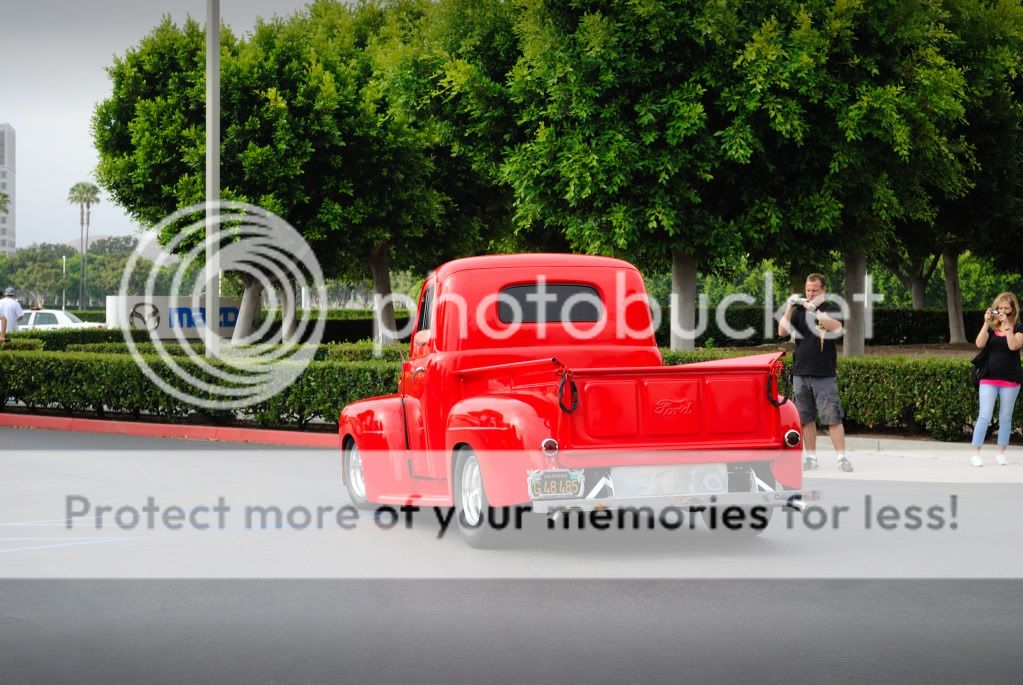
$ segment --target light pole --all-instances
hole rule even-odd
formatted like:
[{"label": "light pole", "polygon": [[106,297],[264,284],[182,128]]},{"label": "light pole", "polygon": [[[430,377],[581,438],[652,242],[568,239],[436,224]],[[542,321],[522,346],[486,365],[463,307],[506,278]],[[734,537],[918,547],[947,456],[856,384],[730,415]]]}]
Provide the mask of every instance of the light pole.
[{"label": "light pole", "polygon": [[66,309],[66,254],[62,258],[62,311]]},{"label": "light pole", "polygon": [[205,237],[205,318],[204,339],[207,356],[216,357],[219,347],[219,229],[215,203],[219,200],[220,188],[220,44],[219,35],[220,13],[219,0],[207,0],[206,53],[206,210]]}]

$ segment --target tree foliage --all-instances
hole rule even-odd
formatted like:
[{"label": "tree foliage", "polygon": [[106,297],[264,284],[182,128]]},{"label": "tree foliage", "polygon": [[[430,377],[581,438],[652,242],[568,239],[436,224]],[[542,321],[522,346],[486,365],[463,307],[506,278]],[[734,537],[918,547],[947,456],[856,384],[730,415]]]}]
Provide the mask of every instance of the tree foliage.
[{"label": "tree foliage", "polygon": [[[352,4],[318,0],[288,18],[260,22],[244,37],[222,28],[222,184],[224,197],[254,202],[285,216],[311,243],[329,275],[359,282],[369,275],[378,291],[387,292],[391,269],[425,270],[439,261],[465,253],[501,249],[570,249],[628,257],[653,273],[680,266],[732,280],[766,257],[798,274],[834,267],[834,253],[864,252],[884,261],[922,307],[929,275],[942,273],[934,254],[969,249],[1012,274],[1023,223],[1023,117],[1019,94],[1023,49],[1023,11],[1019,0],[686,0],[598,2],[594,0],[367,0]],[[204,43],[202,27],[191,20],[178,28],[167,19],[109,68],[114,92],[94,113],[100,181],[111,197],[147,226],[204,196]]]},{"label": "tree foliage", "polygon": [[[671,254],[679,251],[712,264],[762,241],[779,228],[765,202],[765,182],[770,170],[761,151],[776,144],[772,139],[799,140],[805,134],[791,89],[765,98],[764,87],[749,87],[765,75],[735,66],[747,45],[754,45],[762,32],[788,32],[772,15],[768,5],[691,2],[583,3],[541,2],[527,2],[519,26],[524,55],[512,73],[511,86],[520,124],[524,127],[524,142],[510,151],[501,173],[514,190],[519,227],[553,226],[563,231],[575,248],[588,252],[625,255],[639,261],[661,263]],[[802,55],[778,55],[788,69],[798,72]]]}]

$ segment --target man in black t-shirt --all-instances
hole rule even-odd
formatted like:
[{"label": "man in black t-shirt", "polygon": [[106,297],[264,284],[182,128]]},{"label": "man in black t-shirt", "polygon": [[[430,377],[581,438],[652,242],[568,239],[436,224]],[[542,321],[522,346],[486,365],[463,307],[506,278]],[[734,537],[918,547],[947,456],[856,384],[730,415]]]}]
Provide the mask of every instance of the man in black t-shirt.
[{"label": "man in black t-shirt", "polygon": [[817,468],[816,447],[816,421],[818,413],[822,424],[826,426],[835,449],[839,468],[849,473],[854,469],[845,455],[844,414],[837,389],[837,352],[836,339],[842,336],[842,323],[833,317],[838,308],[834,304],[824,300],[826,291],[824,275],[813,273],[807,277],[805,285],[805,299],[794,296],[790,299],[778,325],[778,335],[784,337],[794,334],[796,341],[793,366],[793,399],[800,416],[805,452],[803,470]]}]

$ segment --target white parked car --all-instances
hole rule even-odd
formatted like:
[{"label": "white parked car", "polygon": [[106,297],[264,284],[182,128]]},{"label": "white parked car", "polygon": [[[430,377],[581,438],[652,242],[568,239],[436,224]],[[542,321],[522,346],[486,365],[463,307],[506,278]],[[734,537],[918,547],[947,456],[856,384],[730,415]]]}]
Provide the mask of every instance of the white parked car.
[{"label": "white parked car", "polygon": [[93,322],[85,322],[70,312],[59,310],[41,309],[39,310],[26,310],[23,316],[18,319],[19,330],[46,330],[64,328],[104,328],[104,324]]}]

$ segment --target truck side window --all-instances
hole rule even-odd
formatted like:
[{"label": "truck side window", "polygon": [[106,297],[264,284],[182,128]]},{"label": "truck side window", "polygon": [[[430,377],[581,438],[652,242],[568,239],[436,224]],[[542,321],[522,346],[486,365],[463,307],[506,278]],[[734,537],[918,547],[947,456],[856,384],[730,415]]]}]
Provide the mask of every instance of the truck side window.
[{"label": "truck side window", "polygon": [[423,295],[421,306],[417,314],[416,332],[428,331],[432,328],[433,308],[434,287],[430,286]]},{"label": "truck side window", "polygon": [[416,349],[420,348],[429,342],[431,335],[433,312],[433,305],[434,287],[430,286],[425,292],[417,315],[416,332],[413,338],[412,348],[414,355]]}]

